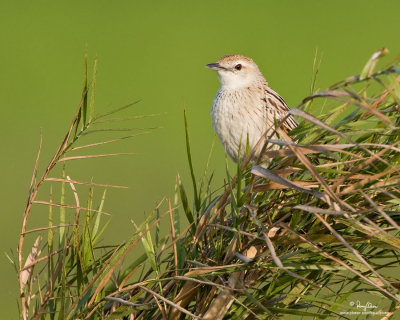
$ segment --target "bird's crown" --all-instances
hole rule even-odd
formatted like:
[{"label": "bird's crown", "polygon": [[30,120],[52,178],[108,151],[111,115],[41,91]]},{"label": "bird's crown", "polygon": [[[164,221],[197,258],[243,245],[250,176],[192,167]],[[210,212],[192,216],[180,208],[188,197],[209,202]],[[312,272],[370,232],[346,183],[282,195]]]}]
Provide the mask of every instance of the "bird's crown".
[{"label": "bird's crown", "polygon": [[207,65],[206,67],[213,70],[217,71],[219,79],[221,83],[224,88],[229,88],[234,89],[248,86],[256,81],[265,81],[258,67],[251,58],[241,55],[235,54],[237,55],[228,55],[224,56],[216,63],[212,63]]}]

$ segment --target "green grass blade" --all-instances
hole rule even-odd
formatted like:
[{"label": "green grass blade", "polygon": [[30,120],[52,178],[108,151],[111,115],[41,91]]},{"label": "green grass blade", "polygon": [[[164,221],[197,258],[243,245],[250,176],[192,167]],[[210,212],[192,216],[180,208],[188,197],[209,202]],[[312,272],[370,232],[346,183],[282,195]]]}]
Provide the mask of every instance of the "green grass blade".
[{"label": "green grass blade", "polygon": [[[65,182],[61,182],[61,190],[60,205],[61,203],[60,210],[60,225],[64,225],[66,224],[65,207],[64,208],[65,202]],[[64,247],[65,241],[65,227],[61,227],[59,231],[59,243],[60,247]],[[62,171],[62,177],[65,181],[66,177],[66,168],[64,164]]]},{"label": "green grass blade", "polygon": [[96,238],[97,232],[98,232],[101,220],[102,212],[105,200],[107,189],[104,189],[99,207],[98,211],[96,214],[96,216],[94,224],[92,231],[92,238],[93,244],[95,243],[94,239]]},{"label": "green grass blade", "polygon": [[186,110],[184,110],[184,121],[185,129],[186,147],[188,162],[193,186],[194,200],[196,212],[196,216],[197,216],[200,210],[200,203],[201,205],[200,196],[197,190],[197,183],[195,177],[192,161],[191,151],[190,144],[188,129],[188,125],[187,121]]},{"label": "green grass blade", "polygon": [[98,60],[96,59],[94,60],[93,73],[92,78],[90,91],[91,91],[89,106],[89,110],[88,115],[89,113],[88,121],[89,123],[92,122],[94,115],[95,97],[96,80],[97,74],[97,66]]},{"label": "green grass blade", "polygon": [[188,201],[184,186],[183,185],[180,177],[178,174],[178,183],[183,209],[189,223],[190,224],[192,224],[191,231],[192,229],[193,234],[195,233],[194,218],[188,202]]},{"label": "green grass blade", "polygon": [[82,128],[83,129],[87,122],[87,118],[88,98],[88,55],[86,50],[85,52],[84,67],[84,71],[83,90],[83,94],[84,98],[81,110]]}]

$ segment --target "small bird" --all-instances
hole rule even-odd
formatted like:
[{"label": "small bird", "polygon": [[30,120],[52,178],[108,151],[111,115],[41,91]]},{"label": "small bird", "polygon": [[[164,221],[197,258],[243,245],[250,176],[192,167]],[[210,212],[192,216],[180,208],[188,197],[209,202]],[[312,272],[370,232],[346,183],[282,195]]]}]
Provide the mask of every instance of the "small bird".
[{"label": "small bird", "polygon": [[[278,123],[283,120],[280,128],[288,132],[297,127],[297,122],[289,113],[289,109],[282,97],[269,87],[267,81],[253,60],[242,55],[225,55],[216,63],[207,64],[206,67],[216,71],[221,85],[213,101],[211,111],[212,125],[229,156],[237,163],[238,158],[243,159],[246,153],[247,138],[251,151],[258,144],[257,148],[254,152],[253,159],[258,157],[266,139],[269,138],[275,128],[275,121]],[[279,146],[270,144],[273,150]],[[273,134],[272,138],[277,138]]]}]

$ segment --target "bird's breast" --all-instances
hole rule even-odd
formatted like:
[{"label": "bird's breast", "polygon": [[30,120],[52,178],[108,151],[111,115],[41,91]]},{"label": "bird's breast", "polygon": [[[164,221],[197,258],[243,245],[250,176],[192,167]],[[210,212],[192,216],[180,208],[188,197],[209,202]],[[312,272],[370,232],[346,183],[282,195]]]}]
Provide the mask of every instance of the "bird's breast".
[{"label": "bird's breast", "polygon": [[248,136],[250,148],[253,148],[267,129],[268,124],[266,111],[263,105],[261,96],[245,90],[239,90],[229,91],[220,89],[214,99],[211,111],[213,129],[215,130],[221,142],[232,159],[237,160],[239,145],[241,150],[241,156],[245,155],[247,138]]}]

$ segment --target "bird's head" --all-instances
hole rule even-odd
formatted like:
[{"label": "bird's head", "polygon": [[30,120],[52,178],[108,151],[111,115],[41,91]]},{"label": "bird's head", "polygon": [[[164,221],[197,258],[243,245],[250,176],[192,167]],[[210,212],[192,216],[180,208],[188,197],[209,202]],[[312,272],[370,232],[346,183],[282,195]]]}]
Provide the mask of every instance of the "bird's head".
[{"label": "bird's head", "polygon": [[228,55],[223,57],[216,63],[207,64],[206,67],[213,70],[217,71],[218,77],[221,83],[222,87],[232,89],[244,87],[248,86],[261,77],[263,77],[258,67],[251,58],[246,57],[241,55]]}]

